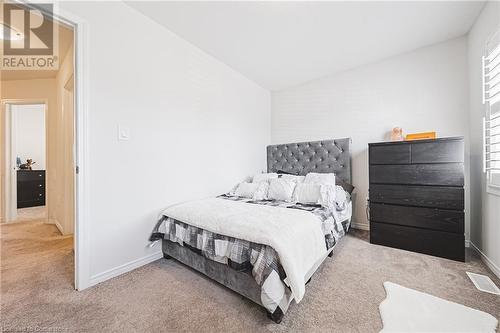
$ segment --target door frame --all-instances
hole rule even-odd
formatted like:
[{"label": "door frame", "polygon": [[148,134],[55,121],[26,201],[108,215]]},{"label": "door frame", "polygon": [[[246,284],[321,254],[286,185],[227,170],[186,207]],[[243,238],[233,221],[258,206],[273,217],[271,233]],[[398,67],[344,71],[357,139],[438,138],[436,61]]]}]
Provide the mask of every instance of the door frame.
[{"label": "door frame", "polygon": [[[90,185],[89,176],[89,117],[88,108],[89,102],[88,98],[89,86],[89,32],[88,24],[86,20],[71,12],[64,9],[59,5],[53,13],[49,13],[58,23],[67,25],[74,30],[74,53],[73,57],[74,71],[74,87],[75,139],[74,159],[75,163],[75,217],[74,250],[75,254],[74,267],[74,286],[76,290],[82,290],[91,286],[90,254],[90,237],[89,232],[90,202],[89,189]],[[16,2],[30,8],[46,12],[35,3],[31,3],[26,0],[13,0]],[[51,0],[47,2],[55,2]]]},{"label": "door frame", "polygon": [[[45,129],[45,151],[46,161],[48,161],[48,151],[47,147],[48,129],[48,113],[49,105],[48,99],[1,99],[2,122],[3,128],[2,127],[4,145],[1,150],[1,163],[4,168],[5,174],[2,180],[1,197],[2,199],[0,204],[3,217],[3,223],[13,222],[17,215],[17,189],[16,180],[11,171],[15,168],[15,158],[13,154],[17,141],[13,135],[12,129],[17,121],[17,116],[16,118],[9,106],[14,105],[44,105]],[[47,162],[46,170],[50,166]]]},{"label": "door frame", "polygon": [[78,16],[64,10],[60,9],[54,16],[59,22],[67,24],[73,27],[74,33],[74,53],[73,57],[74,69],[74,89],[75,141],[75,200],[74,204],[75,210],[75,232],[74,236],[75,262],[74,276],[75,280],[75,289],[82,290],[91,286],[90,254],[89,219],[90,214],[89,203],[89,118],[88,113],[89,69],[88,65],[89,53],[89,35],[87,22]]}]

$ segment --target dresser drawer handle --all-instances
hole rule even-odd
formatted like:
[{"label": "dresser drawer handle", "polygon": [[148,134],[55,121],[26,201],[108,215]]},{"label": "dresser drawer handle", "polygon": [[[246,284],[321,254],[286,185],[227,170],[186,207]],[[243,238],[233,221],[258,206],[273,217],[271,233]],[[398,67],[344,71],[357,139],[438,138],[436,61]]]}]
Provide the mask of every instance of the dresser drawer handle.
[{"label": "dresser drawer handle", "polygon": [[40,198],[42,195],[43,194],[39,194]]},{"label": "dresser drawer handle", "polygon": [[39,187],[42,187],[44,185],[40,184],[39,183]]}]

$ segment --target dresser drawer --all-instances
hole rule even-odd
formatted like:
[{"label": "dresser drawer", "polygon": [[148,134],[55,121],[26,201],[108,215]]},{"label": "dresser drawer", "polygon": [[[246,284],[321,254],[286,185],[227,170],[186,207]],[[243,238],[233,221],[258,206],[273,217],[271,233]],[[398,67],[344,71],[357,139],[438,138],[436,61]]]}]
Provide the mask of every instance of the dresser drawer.
[{"label": "dresser drawer", "polygon": [[391,224],[411,226],[416,227],[434,230],[438,230],[455,233],[464,233],[464,211],[443,210],[432,208],[416,207],[389,205],[383,204],[370,203],[370,220],[376,222],[382,222]]},{"label": "dresser drawer", "polygon": [[412,143],[411,152],[411,159],[412,163],[464,163],[464,144],[463,140],[451,140],[449,141],[440,141],[432,142]]},{"label": "dresser drawer", "polygon": [[420,206],[432,208],[440,208],[458,210],[464,210],[464,189],[459,187],[424,186],[408,185],[395,185],[371,184],[369,191],[370,202],[376,203],[395,204],[413,206]]},{"label": "dresser drawer", "polygon": [[45,183],[43,179],[35,179],[37,180],[23,181],[18,182],[18,189],[23,189],[21,190],[28,189],[33,189],[43,190],[45,187]]},{"label": "dresser drawer", "polygon": [[369,147],[369,164],[409,164],[411,161],[411,150],[410,145],[406,144],[386,144],[382,145],[374,145]]},{"label": "dresser drawer", "polygon": [[18,201],[17,208],[22,208],[39,206],[43,206],[46,204],[45,201],[45,197],[41,198],[24,201]]},{"label": "dresser drawer", "polygon": [[40,190],[36,189],[24,189],[22,190],[18,190],[17,193],[17,200],[20,201],[36,200],[45,197],[45,190],[43,189]]},{"label": "dresser drawer", "polygon": [[17,180],[21,182],[28,181],[40,181],[40,180],[44,181],[45,177],[45,171],[43,170],[38,171],[34,170],[33,171],[29,170],[18,170],[17,173]]},{"label": "dresser drawer", "polygon": [[371,183],[399,184],[422,185],[462,186],[464,186],[464,168],[462,163],[449,163],[445,164],[425,164],[403,165],[370,165],[369,170]]},{"label": "dresser drawer", "polygon": [[375,222],[370,222],[370,243],[393,247],[422,253],[460,261],[465,261],[465,238],[463,234],[458,234],[417,228],[405,226],[394,225]]}]

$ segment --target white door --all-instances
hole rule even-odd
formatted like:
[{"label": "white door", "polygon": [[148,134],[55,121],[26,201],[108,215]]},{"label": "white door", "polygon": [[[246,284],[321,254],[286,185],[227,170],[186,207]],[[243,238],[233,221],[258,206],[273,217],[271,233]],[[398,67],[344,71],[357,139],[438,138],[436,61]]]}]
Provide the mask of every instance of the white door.
[{"label": "white door", "polygon": [[74,127],[75,122],[74,111],[73,76],[72,75],[64,87],[63,98],[63,156],[64,170],[63,174],[64,192],[63,216],[64,220],[64,234],[73,234],[74,230],[75,216],[75,163],[74,164],[75,156],[74,152],[75,150],[74,142],[75,144]]},{"label": "white door", "polygon": [[5,177],[6,195],[5,199],[6,209],[5,218],[7,223],[16,220],[17,216],[17,177],[15,160],[16,162],[16,138],[12,131],[17,127],[16,120],[16,112],[13,111],[13,105],[7,103],[5,113],[5,158],[5,168],[6,172]]}]

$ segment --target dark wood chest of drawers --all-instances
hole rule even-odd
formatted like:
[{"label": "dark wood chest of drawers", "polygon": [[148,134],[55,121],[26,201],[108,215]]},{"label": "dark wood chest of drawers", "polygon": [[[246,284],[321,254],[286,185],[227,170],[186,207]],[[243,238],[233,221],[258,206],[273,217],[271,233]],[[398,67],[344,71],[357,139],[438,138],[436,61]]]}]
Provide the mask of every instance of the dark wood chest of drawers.
[{"label": "dark wood chest of drawers", "polygon": [[45,170],[17,170],[17,208],[22,208],[38,206],[45,206]]},{"label": "dark wood chest of drawers", "polygon": [[378,143],[369,144],[369,173],[370,243],[399,248],[460,261],[464,261],[465,251],[464,226],[464,143],[461,137],[428,140]]}]

